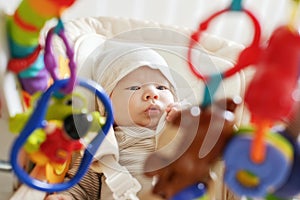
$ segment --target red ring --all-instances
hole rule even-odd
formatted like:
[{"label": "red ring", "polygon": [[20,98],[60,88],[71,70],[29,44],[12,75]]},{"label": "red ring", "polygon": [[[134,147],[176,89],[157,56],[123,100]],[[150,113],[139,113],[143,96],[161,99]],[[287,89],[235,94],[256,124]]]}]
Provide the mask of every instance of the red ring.
[{"label": "red ring", "polygon": [[[209,24],[213,19],[226,12],[231,11],[231,10],[227,8],[213,14],[207,19],[199,25],[198,30],[191,34],[189,47],[187,56],[188,60],[188,65],[191,70],[195,76],[202,80],[206,81],[209,77],[203,75],[196,69],[192,63],[191,59],[191,55],[192,49],[195,45],[198,41],[199,43],[201,33],[207,29]],[[260,46],[259,45],[261,34],[261,30],[260,25],[257,19],[256,18],[249,10],[243,9],[242,11],[246,13],[250,18],[251,19],[255,29],[255,33],[252,42],[248,47],[249,48],[256,47]],[[224,72],[223,73],[223,77],[225,78],[231,76],[245,67],[247,67],[243,65],[239,65],[238,62],[236,65]]]}]

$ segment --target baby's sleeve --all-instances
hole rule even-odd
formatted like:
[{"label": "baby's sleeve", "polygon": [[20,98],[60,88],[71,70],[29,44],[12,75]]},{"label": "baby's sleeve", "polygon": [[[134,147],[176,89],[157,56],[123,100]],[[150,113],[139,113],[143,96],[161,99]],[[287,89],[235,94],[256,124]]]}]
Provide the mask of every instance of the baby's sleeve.
[{"label": "baby's sleeve", "polygon": [[[70,196],[75,200],[85,200],[96,199],[100,199],[101,185],[101,178],[102,174],[94,172],[90,167],[87,172],[78,183],[69,189],[60,193],[60,194],[64,194]],[[78,157],[74,162],[71,169],[68,172],[65,179],[67,181],[73,178],[77,172],[77,170],[79,166],[81,161],[81,157]]]}]

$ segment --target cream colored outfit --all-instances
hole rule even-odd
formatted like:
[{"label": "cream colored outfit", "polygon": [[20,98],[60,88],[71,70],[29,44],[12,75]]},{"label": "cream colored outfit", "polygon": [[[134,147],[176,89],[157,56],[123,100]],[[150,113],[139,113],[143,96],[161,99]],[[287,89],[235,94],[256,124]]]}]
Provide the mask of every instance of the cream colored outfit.
[{"label": "cream colored outfit", "polygon": [[[156,131],[141,127],[114,127],[114,131],[112,128],[98,150],[95,156],[90,170],[80,183],[65,193],[72,194],[75,199],[98,199],[100,196],[102,200],[118,199],[135,199],[135,194],[142,192],[150,193],[152,180],[143,175],[143,165],[145,160],[149,154],[155,151],[156,145]],[[122,43],[115,41],[107,41],[92,53],[84,64],[87,67],[81,75],[93,80],[100,84],[109,96],[117,84],[122,78],[134,70],[142,66],[148,66],[153,69],[158,69],[166,78],[170,82],[171,90],[176,100],[175,84],[166,61],[155,51],[147,47],[126,43]],[[89,98],[90,109],[95,110],[99,110],[101,114],[105,114],[105,110],[100,101],[95,103],[95,98],[93,94],[88,93],[85,95]],[[68,176],[72,177],[76,170],[71,170]],[[74,166],[78,167],[78,161]],[[103,172],[104,176],[100,176]]]}]

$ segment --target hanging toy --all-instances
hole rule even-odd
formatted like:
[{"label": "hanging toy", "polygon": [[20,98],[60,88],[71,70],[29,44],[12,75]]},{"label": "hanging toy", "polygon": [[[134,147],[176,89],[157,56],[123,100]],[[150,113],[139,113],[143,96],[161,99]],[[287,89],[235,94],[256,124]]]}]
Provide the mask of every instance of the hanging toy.
[{"label": "hanging toy", "polygon": [[[294,102],[292,95],[296,87],[299,72],[300,44],[300,39],[299,35],[294,33],[287,27],[279,27],[272,35],[266,48],[261,50],[257,55],[260,59],[256,64],[256,72],[247,89],[245,96],[245,102],[251,113],[252,122],[254,123],[254,128],[255,135],[250,147],[250,152],[252,164],[257,167],[251,170],[246,164],[242,169],[247,170],[256,175],[261,174],[258,166],[267,165],[267,161],[270,153],[269,144],[266,140],[266,135],[269,129],[284,118],[290,115]],[[280,165],[288,165],[285,169],[269,175],[270,178],[275,182],[265,185],[268,179],[263,179],[259,176],[260,181],[258,185],[254,187],[249,187],[238,189],[240,182],[232,183],[234,175],[226,172],[225,180],[231,185],[235,185],[240,195],[245,194],[249,196],[255,196],[264,197],[266,193],[275,190],[284,183],[290,170],[292,161],[283,157],[283,160],[275,162],[275,158],[269,161],[276,167]],[[239,150],[234,144],[228,144],[228,152]],[[233,170],[231,163],[227,161],[228,171]],[[272,144],[273,150],[282,151],[282,149],[277,149]],[[226,160],[227,155],[223,156]],[[235,150],[230,150],[231,147]],[[276,182],[276,177],[278,178]]]},{"label": "hanging toy", "polygon": [[47,70],[44,65],[42,47],[39,43],[40,31],[48,20],[55,18],[59,18],[62,12],[73,4],[76,0],[23,0],[13,15],[7,18],[7,32],[9,43],[10,55],[11,59],[9,61],[7,69],[17,74],[23,90],[30,94],[32,94],[38,91],[45,91],[49,85],[49,76]]},{"label": "hanging toy", "polygon": [[[242,137],[229,144],[224,154],[225,166],[226,164],[225,180],[226,184],[237,194],[252,197],[264,197],[269,190],[275,189],[283,183],[290,169],[291,161],[291,155],[287,155],[280,149],[276,147],[272,141],[268,141],[267,133],[270,127],[290,114],[294,102],[292,98],[292,94],[296,87],[299,71],[300,47],[300,41],[298,33],[292,31],[286,26],[280,27],[274,31],[267,46],[260,45],[260,35],[261,33],[260,24],[252,13],[241,6],[241,0],[232,2],[231,7],[220,11],[216,13],[200,24],[199,29],[191,37],[191,41],[188,56],[188,63],[190,68],[195,75],[207,83],[206,87],[208,92],[208,103],[210,102],[219,82],[223,79],[228,77],[251,65],[255,67],[256,71],[245,93],[245,104],[250,110],[253,129],[254,134]],[[192,48],[200,39],[201,33],[206,30],[213,19],[228,11],[241,11],[247,14],[252,21],[255,29],[255,33],[251,44],[240,53],[236,65],[232,68],[218,75],[208,76],[204,76],[196,70],[192,63]],[[259,175],[263,177],[256,177],[260,181],[254,186],[250,186],[238,180],[237,175],[241,171],[247,171],[246,174]],[[281,166],[282,171],[265,174],[261,174],[260,166]],[[244,162],[240,162],[237,167],[237,157],[233,156],[233,152],[241,152],[241,148],[248,152],[250,156],[244,154],[240,154],[239,158],[244,157]],[[269,158],[270,150],[272,155],[282,154],[281,159],[275,160]],[[280,138],[285,143],[289,142],[283,138]],[[237,145],[240,142],[245,145]],[[218,79],[213,78],[218,76]]]},{"label": "hanging toy", "polygon": [[[75,114],[85,113],[87,108],[87,103],[83,96],[78,93],[73,92],[67,95],[61,96],[55,96],[51,97],[51,104],[50,104],[45,117],[45,121],[59,121],[63,122],[65,118],[66,118],[70,115]],[[9,119],[9,128],[12,133],[19,134],[25,126],[33,112],[35,107],[42,95],[42,93],[35,93],[35,95],[31,97],[31,101],[28,108],[25,112],[17,114]],[[38,130],[29,137],[24,147],[28,154],[39,149],[39,145],[44,141],[46,137],[45,133],[40,134],[40,130]],[[82,106],[73,106],[74,101],[81,105]],[[91,114],[96,118],[97,112]]]},{"label": "hanging toy", "polygon": [[[290,199],[300,194],[300,181],[299,176],[300,170],[300,144],[298,138],[300,130],[299,122],[300,118],[300,109],[299,98],[298,102],[295,108],[296,110],[292,116],[292,117],[288,119],[287,125],[285,127],[275,128],[275,131],[279,132],[282,136],[286,138],[292,145],[294,150],[294,154],[292,168],[288,177],[284,184],[266,198],[270,200],[274,197],[273,199],[279,198],[284,199]],[[298,11],[300,0],[294,0],[293,3],[294,3],[292,11],[290,20],[288,25],[291,31],[297,31],[295,27],[297,16],[297,9]],[[300,67],[300,62],[299,65]]]},{"label": "hanging toy", "polygon": [[[51,183],[36,179],[27,174],[18,163],[18,156],[19,152],[28,141],[32,134],[41,134],[39,142],[31,144],[31,148],[27,148],[33,161],[34,161],[39,165],[51,164],[49,169],[54,171],[48,176],[55,178],[55,172],[59,170],[59,167],[67,161],[73,150],[79,150],[81,146],[78,140],[80,137],[85,135],[90,128],[91,123],[96,123],[88,120],[89,116],[84,113],[74,114],[76,113],[65,113],[65,115],[61,115],[61,110],[57,110],[56,106],[49,110],[52,107],[50,103],[57,93],[67,86],[69,79],[55,81],[39,99],[24,127],[19,135],[13,144],[10,157],[12,166],[15,173],[20,180],[27,185],[35,189],[47,192],[54,192],[66,190],[78,182],[86,172],[92,160],[95,153],[105,137],[113,121],[113,117],[110,100],[101,87],[97,84],[91,81],[78,80],[75,84],[85,88],[94,93],[104,105],[107,112],[107,116],[105,122],[102,127],[94,138],[86,147],[82,161],[76,174],[71,180],[61,183]],[[46,120],[55,116],[62,117],[63,121],[58,119],[52,120]],[[85,121],[84,127],[76,127],[80,124]],[[94,120],[99,122],[99,118]]]},{"label": "hanging toy", "polygon": [[[37,129],[29,136],[23,147],[32,162],[36,164],[36,167],[40,167],[40,171],[45,171],[46,175],[46,180],[50,183],[58,183],[63,181],[69,162],[74,151],[78,151],[83,149],[82,140],[79,139],[82,138],[89,132],[93,131],[97,132],[102,125],[101,121],[103,120],[99,113],[95,111],[93,112],[87,113],[87,103],[82,95],[74,92],[59,98],[55,96],[51,97],[51,103],[48,108],[45,118],[45,127]],[[9,120],[10,131],[14,133],[19,134],[27,123],[41,95],[39,92],[32,99],[31,106],[26,112],[17,114]],[[76,105],[72,104],[76,101]],[[57,171],[61,171],[61,173],[57,173]]]},{"label": "hanging toy", "polygon": [[58,69],[57,67],[58,65],[55,59],[51,46],[52,41],[55,34],[59,36],[64,44],[66,50],[66,54],[68,58],[69,71],[69,76],[70,80],[67,85],[66,88],[63,89],[63,93],[68,93],[72,91],[74,86],[74,84],[76,77],[76,64],[74,60],[74,52],[69,43],[66,37],[63,24],[61,20],[59,18],[58,21],[57,25],[49,30],[46,37],[45,46],[45,51],[44,60],[45,66],[47,70],[50,74],[54,82],[55,81],[59,79],[58,72],[57,74]]},{"label": "hanging toy", "polygon": [[226,168],[224,177],[225,181],[229,188],[239,196],[256,197],[265,197],[267,193],[282,185],[286,179],[289,172],[290,172],[293,156],[293,149],[290,143],[283,137],[276,132],[269,131],[265,136],[265,142],[266,154],[263,162],[259,164],[252,161],[250,157],[240,152],[249,152],[249,150],[253,141],[253,136],[254,132],[253,127],[240,127],[235,136],[228,144],[225,150],[223,158],[225,161],[225,166]]},{"label": "hanging toy", "polygon": [[[13,170],[20,181],[34,189],[46,192],[55,192],[65,190],[71,187],[79,181],[83,177],[89,166],[92,160],[94,155],[101,144],[113,122],[113,116],[111,103],[109,98],[101,87],[93,81],[87,80],[81,80],[76,78],[76,64],[74,61],[74,52],[65,36],[63,24],[59,18],[57,25],[48,31],[45,44],[45,50],[44,61],[45,67],[52,78],[53,84],[44,92],[40,91],[41,95],[36,102],[32,104],[28,112],[16,116],[15,121],[25,116],[15,128],[11,122],[11,130],[16,129],[21,130],[12,147],[10,158]],[[105,122],[101,122],[103,118],[101,118],[99,113],[87,113],[86,104],[81,103],[81,107],[77,109],[73,107],[71,103],[78,97],[73,91],[75,86],[83,87],[93,93],[103,104],[106,110]],[[57,64],[50,45],[53,37],[55,34],[59,36],[65,45],[66,52],[69,62],[68,61],[70,75],[68,79],[59,79]],[[75,176],[67,182],[63,182],[64,175],[68,168],[68,164],[74,151],[79,151],[84,147],[81,142],[82,138],[91,131],[95,131],[95,125],[98,133],[85,147],[83,158]],[[34,177],[25,172],[18,162],[18,154],[23,147],[28,154],[31,160],[36,164],[35,168],[41,168],[45,170],[46,179]],[[36,92],[33,96],[34,97],[40,93]]]},{"label": "hanging toy", "polygon": [[[296,88],[299,74],[300,44],[300,37],[298,33],[292,31],[286,26],[277,28],[273,33],[266,48],[261,50],[259,54],[260,60],[256,65],[256,72],[248,87],[245,96],[245,102],[251,113],[252,120],[255,124],[258,132],[266,127],[266,129],[290,115],[295,102],[292,95]],[[254,143],[253,150],[256,149],[253,153],[253,159],[258,162],[262,161],[264,149],[262,144],[263,135],[258,135],[256,142],[258,143]],[[262,132],[258,134],[264,134]]]},{"label": "hanging toy", "polygon": [[[255,137],[251,147],[251,160],[258,165],[264,165],[266,161],[264,160],[268,155],[267,144],[264,140],[267,131],[278,122],[289,116],[294,105],[294,100],[292,96],[296,88],[299,74],[300,44],[300,37],[297,31],[293,30],[288,26],[283,26],[276,29],[273,33],[266,48],[261,50],[258,55],[260,59],[256,64],[256,72],[248,87],[245,96],[245,102],[251,113],[252,120],[255,126]],[[272,191],[284,184],[290,172],[291,166],[285,171],[285,176],[282,175],[282,179],[270,189],[265,191]],[[291,161],[286,160],[287,164],[292,165]],[[277,175],[283,174],[283,171],[278,171]],[[261,193],[260,196],[266,195],[265,193]],[[275,162],[274,166],[278,166]],[[227,167],[230,171],[230,166]]]},{"label": "hanging toy", "polygon": [[[66,53],[69,59],[68,66],[69,64],[70,77],[67,85],[55,94],[56,98],[53,97],[53,102],[62,102],[69,99],[69,103],[72,102],[71,99],[79,96],[72,92],[75,84],[76,74],[76,64],[74,61],[74,54],[73,50],[70,46],[64,33],[64,27],[62,22],[59,19],[56,26],[48,31],[45,44],[45,52],[44,61],[45,65],[53,80],[54,81],[59,80],[58,71],[58,66],[54,57],[51,47],[51,42],[54,34],[57,34],[62,40],[65,45]],[[59,103],[53,104],[53,103],[49,106],[51,107],[55,106],[56,112],[55,114],[51,114],[51,108],[47,113],[46,120],[58,120],[63,121],[67,114],[74,112],[75,114],[76,109],[59,106]],[[19,133],[23,127],[26,122],[23,120],[30,118],[28,117],[32,112],[32,108],[27,111],[28,112],[18,114],[10,119],[10,130],[15,133]],[[37,133],[30,136],[25,146],[25,150],[28,146],[32,147],[44,140],[42,136],[45,135],[39,131],[36,131]],[[40,95],[41,91],[37,92],[32,96],[34,100]],[[33,136],[35,135],[39,135],[39,137]],[[31,104],[35,104],[33,101]],[[60,104],[64,106],[64,103]],[[66,106],[71,106],[70,104]],[[59,98],[59,101],[56,99]],[[85,100],[81,100],[82,102]]]}]

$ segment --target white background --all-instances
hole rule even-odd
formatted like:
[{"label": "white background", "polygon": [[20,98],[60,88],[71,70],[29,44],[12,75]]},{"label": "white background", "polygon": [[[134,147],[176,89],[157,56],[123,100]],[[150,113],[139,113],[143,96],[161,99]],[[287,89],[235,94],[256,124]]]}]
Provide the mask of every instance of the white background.
[{"label": "white background", "polygon": [[[233,1],[229,0],[77,0],[77,2],[69,9],[64,13],[63,18],[65,20],[89,16],[119,16],[146,20],[150,20],[165,24],[169,24],[187,27],[190,28],[197,28],[198,24],[207,17],[216,11],[226,7]],[[261,23],[263,36],[267,38],[278,25],[286,23],[290,18],[291,4],[292,0],[243,0],[243,6],[254,13]],[[253,30],[248,18],[241,14],[236,14],[232,15],[222,15],[220,18],[216,19],[214,24],[210,26],[209,31],[216,34],[241,43],[246,44],[251,40]],[[6,13],[11,14],[17,6],[20,0],[0,0],[0,9],[4,9]],[[297,20],[298,28],[300,23],[300,20]],[[299,11],[298,13],[298,19],[300,18]]]}]

